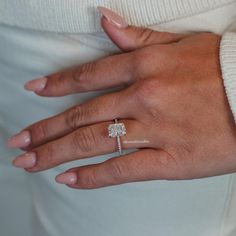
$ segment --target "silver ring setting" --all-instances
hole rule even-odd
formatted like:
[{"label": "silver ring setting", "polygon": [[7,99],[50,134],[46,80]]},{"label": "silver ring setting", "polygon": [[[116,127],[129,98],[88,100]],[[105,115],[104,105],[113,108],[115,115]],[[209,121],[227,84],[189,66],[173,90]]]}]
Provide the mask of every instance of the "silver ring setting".
[{"label": "silver ring setting", "polygon": [[115,118],[114,123],[115,124],[110,124],[108,127],[108,129],[109,137],[113,138],[117,138],[117,142],[119,154],[122,155],[123,153],[122,148],[120,136],[121,137],[126,135],[126,128],[124,124],[125,123],[119,123],[117,118],[116,120]]}]

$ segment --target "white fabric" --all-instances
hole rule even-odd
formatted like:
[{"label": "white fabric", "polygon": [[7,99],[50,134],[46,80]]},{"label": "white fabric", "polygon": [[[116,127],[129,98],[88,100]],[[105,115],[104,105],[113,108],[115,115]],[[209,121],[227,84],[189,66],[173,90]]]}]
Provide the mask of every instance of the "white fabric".
[{"label": "white fabric", "polygon": [[139,25],[149,25],[163,23],[172,20],[205,12],[211,9],[219,8],[230,3],[235,2],[235,0],[153,0],[74,0],[0,0],[0,22],[8,24],[27,28],[57,32],[94,32],[100,30],[99,23],[99,15],[96,9],[97,6],[105,6],[110,8],[125,17],[130,24]]},{"label": "white fabric", "polygon": [[[11,157],[18,153],[7,149],[4,144],[8,137],[30,123],[61,111],[78,102],[82,102],[99,94],[93,93],[71,96],[64,98],[41,98],[25,91],[21,86],[27,81],[33,78],[114,53],[118,50],[107,38],[103,33],[89,34],[58,34],[19,29],[1,24],[0,29],[0,168],[0,235],[14,236],[18,235],[31,236],[126,236],[141,236],[145,235],[152,236],[233,236],[236,229],[236,206],[235,202],[236,182],[236,174],[222,176],[198,180],[170,182],[164,181],[153,181],[128,184],[94,190],[72,190],[64,186],[59,185],[54,182],[54,176],[72,166],[82,165],[104,161],[112,155],[81,160],[37,174],[27,174],[20,170],[13,169],[10,164]],[[200,31],[206,30],[222,34],[235,19],[235,4],[229,6],[192,17],[174,21],[165,24],[153,26],[152,28],[181,32]]]},{"label": "white fabric", "polygon": [[236,122],[236,29],[234,29],[234,30],[225,34],[224,35],[221,42],[221,51],[220,56],[221,60],[221,64],[223,76],[225,88],[230,106],[233,114],[235,122]]}]

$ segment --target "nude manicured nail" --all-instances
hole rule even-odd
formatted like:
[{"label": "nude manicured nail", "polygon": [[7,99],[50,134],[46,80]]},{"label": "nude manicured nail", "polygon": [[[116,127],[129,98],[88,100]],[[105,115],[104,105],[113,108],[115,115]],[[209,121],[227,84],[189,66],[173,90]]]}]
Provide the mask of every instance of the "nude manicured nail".
[{"label": "nude manicured nail", "polygon": [[41,92],[46,86],[47,82],[47,78],[46,77],[42,77],[42,78],[35,79],[27,82],[24,86],[25,89],[29,91],[37,92]]},{"label": "nude manicured nail", "polygon": [[55,179],[57,183],[64,184],[75,184],[77,181],[77,177],[76,173],[74,173],[70,172],[72,173],[67,172],[69,173],[65,173],[59,174],[60,175],[56,176],[56,179]]},{"label": "nude manicured nail", "polygon": [[36,164],[36,154],[32,152],[31,153],[27,153],[17,157],[16,158],[12,163],[15,167],[20,168],[31,168],[35,166]]},{"label": "nude manicured nail", "polygon": [[101,14],[111,23],[117,27],[120,28],[127,28],[128,26],[128,24],[121,16],[107,8],[103,7],[100,7],[99,5],[98,9]]},{"label": "nude manicured nail", "polygon": [[22,148],[26,147],[30,144],[31,140],[31,139],[29,131],[23,131],[13,136],[9,139],[7,143],[8,147],[13,148]]}]

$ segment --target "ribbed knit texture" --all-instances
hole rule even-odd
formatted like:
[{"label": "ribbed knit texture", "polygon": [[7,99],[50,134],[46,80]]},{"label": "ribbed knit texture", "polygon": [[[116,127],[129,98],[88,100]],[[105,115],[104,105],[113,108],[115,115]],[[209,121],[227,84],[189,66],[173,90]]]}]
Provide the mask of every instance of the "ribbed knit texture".
[{"label": "ribbed knit texture", "polygon": [[5,23],[7,24],[40,30],[59,32],[68,32],[72,33],[81,32],[91,32],[102,31],[99,22],[99,15],[96,9],[97,6],[105,6],[115,11],[125,17],[129,24],[144,26],[161,23],[187,16],[193,15],[198,13],[207,11],[210,9],[216,8],[235,1],[236,0],[0,0],[0,23]]},{"label": "ribbed knit texture", "polygon": [[231,33],[226,33],[223,37],[221,43],[221,51],[220,55],[221,59],[221,64],[224,83],[226,92],[230,106],[234,116],[235,121],[236,123],[236,33],[235,33],[229,32]]}]

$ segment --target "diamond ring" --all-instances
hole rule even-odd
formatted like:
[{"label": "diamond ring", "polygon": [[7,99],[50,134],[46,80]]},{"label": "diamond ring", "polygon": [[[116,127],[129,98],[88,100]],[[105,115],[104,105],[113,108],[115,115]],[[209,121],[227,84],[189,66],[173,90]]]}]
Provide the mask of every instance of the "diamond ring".
[{"label": "diamond ring", "polygon": [[122,155],[122,148],[121,141],[120,137],[126,135],[126,129],[124,123],[119,123],[117,118],[116,120],[115,118],[114,122],[115,122],[114,124],[110,124],[108,127],[108,129],[109,137],[114,138],[116,137],[117,138],[118,150],[120,155]]}]

